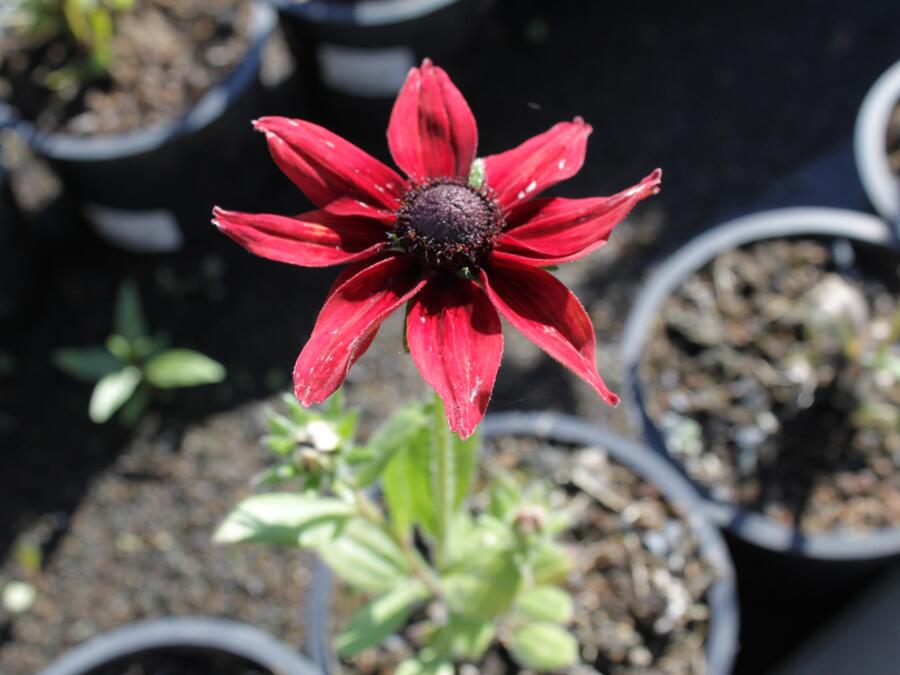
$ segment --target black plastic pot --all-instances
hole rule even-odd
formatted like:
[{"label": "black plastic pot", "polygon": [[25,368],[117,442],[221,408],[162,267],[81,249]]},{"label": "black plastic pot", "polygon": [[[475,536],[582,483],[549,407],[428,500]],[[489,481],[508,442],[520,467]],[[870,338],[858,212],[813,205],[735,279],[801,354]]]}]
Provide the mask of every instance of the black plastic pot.
[{"label": "black plastic pot", "polygon": [[[707,675],[725,675],[730,673],[738,648],[739,613],[734,569],[725,543],[717,529],[703,515],[702,503],[695,489],[665,460],[645,446],[569,416],[540,412],[513,412],[487,415],[481,429],[486,438],[505,436],[531,436],[573,445],[602,447],[614,458],[657,487],[662,495],[685,517],[699,543],[701,555],[719,571],[719,576],[709,590],[710,623],[706,644]],[[337,675],[336,660],[332,647],[331,614],[332,572],[323,564],[319,564],[314,573],[307,609],[307,652],[326,675]]]},{"label": "black plastic pot", "polygon": [[[858,535],[835,533],[806,535],[741,506],[717,501],[700,485],[705,513],[725,530],[738,573],[744,613],[742,617],[744,653],[752,652],[757,666],[744,672],[760,672],[847,600],[874,573],[900,557],[900,529]],[[665,261],[652,275],[637,298],[626,324],[622,342],[627,394],[633,398],[632,420],[652,448],[676,466],[659,430],[644,408],[644,384],[640,379],[641,360],[660,308],[674,290],[693,274],[722,252],[758,241],[787,237],[814,237],[846,246],[852,244],[891,255],[900,250],[889,225],[875,216],[845,210],[818,208],[792,208],[761,212],[729,221],[694,239]]]},{"label": "black plastic pot", "polygon": [[[321,671],[295,650],[255,627],[227,620],[202,617],[179,617],[155,620],[133,624],[101,635],[77,647],[44,670],[40,675],[90,675],[104,666],[111,666],[135,656],[165,652],[195,657],[214,654],[240,657],[275,675],[320,675]],[[211,669],[201,673],[213,673]]]},{"label": "black plastic pot", "polygon": [[22,215],[13,197],[5,168],[0,163],[0,326],[15,313],[27,288],[29,271],[32,255],[30,238]]},{"label": "black plastic pot", "polygon": [[310,90],[310,104],[319,114],[329,116],[329,126],[368,130],[367,120],[374,118],[372,124],[383,130],[387,112],[409,69],[427,57],[454,73],[468,50],[493,0],[271,0],[280,10],[286,35]]},{"label": "black plastic pot", "polygon": [[67,191],[82,207],[85,214],[100,236],[120,247],[135,251],[160,252],[176,250],[196,231],[208,231],[208,212],[217,188],[220,197],[223,189],[220,178],[244,168],[247,178],[253,174],[245,169],[247,154],[254,156],[248,139],[257,140],[247,132],[250,119],[260,114],[261,87],[258,76],[263,48],[276,24],[277,15],[267,2],[259,0],[253,4],[250,48],[242,63],[224,82],[212,89],[184,115],[166,124],[119,135],[84,137],[58,133],[43,133],[26,120],[18,119],[9,107],[0,105],[0,119],[15,127],[36,154],[46,159],[60,176]]},{"label": "black plastic pot", "polygon": [[896,231],[900,235],[900,178],[889,167],[886,149],[886,132],[891,115],[900,98],[900,60],[885,71],[871,88],[864,99],[857,116],[854,135],[854,151],[858,173],[870,202],[878,214],[895,225]]}]

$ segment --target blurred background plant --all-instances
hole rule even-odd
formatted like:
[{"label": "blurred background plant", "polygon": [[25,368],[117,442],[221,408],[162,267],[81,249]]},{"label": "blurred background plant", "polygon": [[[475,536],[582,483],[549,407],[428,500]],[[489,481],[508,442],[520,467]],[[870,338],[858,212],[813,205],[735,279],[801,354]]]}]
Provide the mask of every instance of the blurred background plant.
[{"label": "blurred background plant", "polygon": [[[43,79],[45,86],[64,95],[68,93],[74,96],[82,84],[104,77],[112,59],[111,43],[114,33],[114,14],[130,10],[135,0],[5,0],[0,10],[0,36],[6,35],[25,44],[35,46],[61,39],[75,44],[81,57],[46,73]],[[4,56],[0,50],[0,60]]]},{"label": "blurred background plant", "polygon": [[[497,639],[522,667],[542,671],[566,667],[578,660],[578,644],[567,627],[573,616],[573,599],[561,585],[570,571],[570,555],[556,539],[568,528],[568,513],[550,508],[551,487],[540,483],[524,485],[506,473],[480,480],[477,476],[478,435],[463,441],[447,429],[440,401],[402,406],[379,427],[364,446],[353,442],[357,414],[345,410],[340,396],[334,395],[325,409],[305,411],[292,396],[285,397],[286,415],[268,411],[269,434],[263,441],[280,459],[262,478],[262,484],[290,484],[294,490],[256,495],[243,500],[218,528],[214,539],[220,543],[257,542],[315,550],[346,585],[375,598],[357,610],[336,639],[337,652],[348,660],[376,647],[394,633],[404,634],[414,655],[397,665],[397,674],[452,674],[454,661],[479,662]],[[472,509],[473,486],[481,492],[483,508]],[[376,498],[371,489],[380,479],[381,495]]]},{"label": "blurred background plant", "polygon": [[221,382],[226,377],[226,370],[221,364],[198,352],[188,349],[168,347],[168,340],[163,334],[149,335],[137,288],[132,282],[125,282],[119,289],[113,325],[114,331],[103,345],[58,350],[52,355],[55,365],[73,377],[89,382],[97,382],[90,399],[89,416],[96,424],[105,422],[121,409],[120,419],[127,427],[136,423],[149,405],[153,389],[173,389]]}]

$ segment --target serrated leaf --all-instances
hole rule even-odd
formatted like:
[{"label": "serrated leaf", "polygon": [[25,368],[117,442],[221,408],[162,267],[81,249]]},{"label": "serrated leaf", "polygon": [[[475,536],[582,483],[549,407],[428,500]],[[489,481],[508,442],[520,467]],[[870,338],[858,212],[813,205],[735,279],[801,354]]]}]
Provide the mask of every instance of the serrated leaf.
[{"label": "serrated leaf", "polygon": [[96,346],[94,347],[61,349],[54,352],[52,358],[54,365],[69,375],[83,381],[90,382],[96,382],[105,376],[122,368],[124,364],[103,347]]},{"label": "serrated leaf", "polygon": [[538,544],[532,552],[531,563],[531,573],[536,584],[551,585],[564,582],[570,573],[572,566],[572,561],[568,552],[560,545],[553,542],[543,541]]},{"label": "serrated leaf", "polygon": [[346,522],[339,534],[333,540],[323,543],[317,547],[318,552],[338,577],[357,589],[374,594],[387,592],[402,582],[410,573],[408,565],[402,553],[395,543],[378,527],[360,518],[356,518]]},{"label": "serrated leaf", "polygon": [[114,332],[122,336],[130,342],[146,335],[147,329],[139,295],[137,288],[133,281],[125,281],[119,288],[116,302],[114,320]]},{"label": "serrated leaf", "polygon": [[368,454],[368,460],[357,464],[355,468],[356,483],[360,487],[366,487],[372,484],[381,474],[395,454],[407,448],[428,421],[420,407],[409,405],[401,408],[392,414],[385,423],[380,426],[372,436],[367,446]]},{"label": "serrated leaf", "polygon": [[225,368],[221,364],[198,352],[186,349],[170,349],[151,359],[145,366],[144,370],[147,380],[156,387],[164,389],[196,386],[221,382],[226,376]]},{"label": "serrated leaf", "polygon": [[141,372],[133,366],[128,366],[120,370],[104,376],[97,384],[93,390],[89,406],[89,415],[92,421],[99,423],[107,422],[117,410],[132,396],[142,379]]},{"label": "serrated leaf", "polygon": [[428,597],[428,593],[423,583],[417,579],[407,579],[386,594],[376,599],[359,610],[350,620],[347,627],[337,638],[335,645],[340,655],[346,657],[352,657],[367,649],[376,645],[403,626],[416,604]]},{"label": "serrated leaf", "polygon": [[541,671],[553,670],[566,667],[577,662],[579,658],[579,650],[577,641],[571,633],[557,624],[549,623],[527,623],[513,629],[509,646],[512,656],[521,666]]},{"label": "serrated leaf", "polygon": [[409,659],[400,663],[395,671],[395,675],[454,675],[454,669],[452,664],[444,661],[422,661],[418,659]]},{"label": "serrated leaf", "polygon": [[242,542],[258,542],[279,545],[313,547],[336,536],[339,526],[356,513],[353,506],[338,499],[291,493],[268,493],[249,497],[242,501],[225,519],[218,527],[213,537],[215,543],[226,544]]},{"label": "serrated leaf", "polygon": [[493,619],[507,612],[512,605],[520,585],[521,578],[512,550],[501,549],[473,560],[464,570],[456,571],[444,578],[442,582],[446,591],[448,605],[455,614],[481,620]]},{"label": "serrated leaf", "polygon": [[563,589],[556,586],[541,585],[530,588],[520,593],[516,600],[515,609],[529,620],[541,622],[549,622],[561,624],[567,624],[572,620],[573,610],[573,603],[571,595]]}]

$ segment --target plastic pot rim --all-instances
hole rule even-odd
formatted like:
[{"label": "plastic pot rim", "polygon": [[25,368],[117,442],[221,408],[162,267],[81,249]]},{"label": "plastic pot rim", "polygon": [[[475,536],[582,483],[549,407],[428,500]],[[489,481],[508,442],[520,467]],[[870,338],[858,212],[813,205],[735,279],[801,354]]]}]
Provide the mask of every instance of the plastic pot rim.
[{"label": "plastic pot rim", "polygon": [[170,617],[131,624],[100,635],[76,647],[42,671],[39,675],[85,675],[92,670],[130,655],[167,648],[175,649],[188,647],[223,652],[244,658],[270,670],[278,675],[320,675],[321,671],[304,656],[269,634],[253,626],[225,619],[205,617]]},{"label": "plastic pot rim", "polygon": [[886,148],[886,130],[893,110],[900,101],[900,60],[885,71],[872,86],[864,98],[857,115],[854,132],[854,154],[859,177],[871,204],[882,217],[900,227],[900,177],[893,173],[889,164]]},{"label": "plastic pot rim", "polygon": [[306,0],[299,2],[292,0],[270,0],[281,12],[315,23],[367,27],[387,26],[424,18],[445,8],[467,0],[360,0],[356,3],[345,0]]},{"label": "plastic pot rim", "polygon": [[[632,399],[631,420],[633,425],[660,454],[676,465],[644,407],[643,386],[639,376],[641,357],[652,332],[652,326],[663,303],[685,279],[721,253],[754,242],[784,237],[813,236],[847,239],[900,251],[897,240],[890,226],[876,216],[840,209],[809,207],[794,207],[760,212],[728,221],[693,239],[679,249],[654,271],[638,295],[626,322],[622,342],[622,358],[625,369],[625,390]],[[713,499],[707,495],[702,505],[711,519],[739,538],[765,549],[811,559],[830,561],[857,561],[878,559],[900,554],[900,528],[857,534],[836,532],[805,535],[796,529],[778,523],[757,512]]]},{"label": "plastic pot rim", "polygon": [[277,12],[264,0],[252,0],[251,24],[249,36],[249,48],[243,59],[224,81],[213,87],[181,117],[159,125],[118,134],[91,136],[80,136],[72,134],[42,132],[30,122],[19,117],[9,104],[0,103],[0,126],[11,126],[40,154],[50,159],[82,162],[111,160],[151,152],[174,139],[202,129],[220,117],[239,96],[251,85],[259,70],[263,48],[277,23]]},{"label": "plastic pot rim", "polygon": [[[533,436],[569,444],[603,447],[615,459],[658,488],[663,497],[676,508],[697,537],[701,557],[716,567],[720,575],[710,588],[708,594],[710,617],[705,650],[709,675],[726,675],[730,672],[738,650],[739,608],[734,567],[721,534],[705,515],[701,498],[695,489],[673,466],[647,446],[570,416],[556,413],[525,412],[488,413],[481,428],[486,439],[507,435]],[[308,607],[308,630],[307,651],[327,675],[333,675],[331,668],[333,656],[330,627],[332,576],[328,567],[321,561],[314,571]]]}]

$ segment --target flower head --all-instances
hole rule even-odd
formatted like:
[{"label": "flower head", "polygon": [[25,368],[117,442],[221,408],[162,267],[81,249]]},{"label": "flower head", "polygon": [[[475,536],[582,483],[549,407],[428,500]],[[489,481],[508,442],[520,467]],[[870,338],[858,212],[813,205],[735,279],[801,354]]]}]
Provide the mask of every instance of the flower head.
[{"label": "flower head", "polygon": [[537,196],[544,190],[576,174],[582,166],[591,127],[580,118],[558,124],[508,151],[476,160],[478,133],[471,109],[444,71],[427,60],[411,71],[394,105],[387,133],[391,155],[406,178],[342,138],[311,122],[277,117],[262,118],[253,125],[266,136],[273,159],[318,209],[295,217],[214,210],[214,224],[256,255],[309,268],[349,263],[332,288],[294,368],[294,393],[305,407],[322,402],[340,386],[353,363],[368,349],[384,319],[408,302],[406,334],[411,356],[426,382],[443,398],[449,427],[464,437],[471,435],[484,415],[495,381],[503,346],[500,316],[585,381],[610,405],[619,402],[597,373],[595,332],[581,303],[563,284],[542,268],[579,259],[605,244],[612,230],[640,200],[658,192],[662,172],[656,170],[638,184],[610,197],[571,199]]}]

